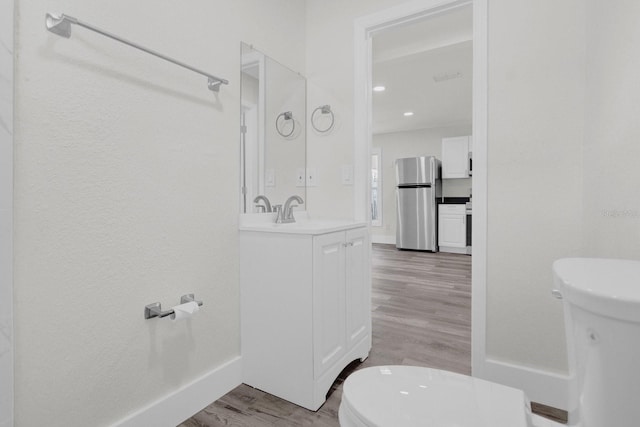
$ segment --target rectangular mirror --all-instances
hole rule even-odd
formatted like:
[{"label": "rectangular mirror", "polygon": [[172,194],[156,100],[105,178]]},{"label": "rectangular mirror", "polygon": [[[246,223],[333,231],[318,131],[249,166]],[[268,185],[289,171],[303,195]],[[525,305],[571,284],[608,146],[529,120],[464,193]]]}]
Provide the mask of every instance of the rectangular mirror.
[{"label": "rectangular mirror", "polygon": [[[251,46],[241,43],[241,184],[240,213],[257,213],[266,211],[265,207],[284,203],[286,199],[293,195],[299,195],[306,201],[305,170],[306,166],[306,80],[304,76],[287,68]],[[268,204],[262,199],[256,200],[260,195],[269,200]]]}]

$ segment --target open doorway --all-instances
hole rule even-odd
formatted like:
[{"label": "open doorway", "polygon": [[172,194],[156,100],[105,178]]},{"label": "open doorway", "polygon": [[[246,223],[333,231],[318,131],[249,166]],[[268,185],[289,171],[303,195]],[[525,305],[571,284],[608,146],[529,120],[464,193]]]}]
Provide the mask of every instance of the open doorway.
[{"label": "open doorway", "polygon": [[[465,1],[451,0],[442,2],[410,3],[391,8],[381,13],[364,16],[355,22],[355,108],[354,209],[357,219],[369,220],[370,198],[371,153],[373,136],[372,127],[373,70],[372,49],[372,39],[379,34],[457,9],[472,6],[473,32],[473,99],[472,103],[473,141],[473,195],[474,199],[473,214],[472,317],[472,371],[474,376],[483,377],[485,369],[486,291],[486,247],[487,215],[486,194],[487,190],[486,171],[487,111],[487,0]],[[393,181],[395,177],[386,177],[381,178]],[[387,161],[383,151],[382,162]]]},{"label": "open doorway", "polygon": [[[472,8],[470,4],[373,34],[372,40],[372,178],[376,166],[378,181],[383,177],[382,185],[372,180],[372,215],[379,212],[380,221],[372,217],[372,242],[394,244],[400,227],[408,225],[412,233],[421,231],[437,242],[434,249],[449,252],[471,254],[470,235],[465,207],[471,198],[472,181],[470,163],[470,144],[472,132],[472,81],[473,43]],[[441,192],[436,200],[428,201],[427,207],[434,211],[419,217],[425,227],[397,220],[398,205],[395,170],[395,163],[397,159],[433,156],[443,163],[440,183]],[[438,208],[442,203],[455,204],[447,207],[450,213]],[[457,148],[461,141],[465,147]]]},{"label": "open doorway", "polygon": [[[471,259],[467,253],[466,203],[470,202],[472,178],[466,166],[469,159],[468,144],[472,134],[473,10],[470,3],[400,25],[394,25],[373,34],[371,38],[371,137],[369,151],[371,158],[371,213],[373,300],[372,320],[379,337],[377,351],[393,357],[388,344],[401,339],[399,331],[392,339],[385,331],[401,329],[411,332],[402,345],[404,357],[418,365],[442,368],[465,374],[471,373]],[[431,184],[438,192],[412,185],[402,188],[397,187],[396,161],[401,165],[400,171],[422,163],[413,159],[435,158],[436,162],[421,162],[431,166],[440,164],[444,156],[451,154],[447,144],[453,139],[466,138],[465,150],[453,154],[461,156],[462,173],[452,174],[451,165],[445,163],[446,175],[439,173],[436,182]],[[417,248],[405,243],[420,233],[425,234],[415,238],[415,244],[434,239],[436,246]],[[401,204],[414,192],[421,195],[420,200],[405,209]],[[454,212],[454,207],[462,210],[458,214]],[[407,218],[415,220],[407,225]],[[418,251],[400,249],[427,249]]]}]

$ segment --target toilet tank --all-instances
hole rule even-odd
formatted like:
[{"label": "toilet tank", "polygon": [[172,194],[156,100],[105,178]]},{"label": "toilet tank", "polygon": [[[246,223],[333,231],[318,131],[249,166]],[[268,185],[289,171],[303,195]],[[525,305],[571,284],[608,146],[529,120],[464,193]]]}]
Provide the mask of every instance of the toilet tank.
[{"label": "toilet tank", "polygon": [[604,259],[569,258],[558,260],[553,264],[554,282],[563,300],[571,380],[569,402],[569,426],[578,423],[582,427],[593,427],[612,426],[620,427],[640,425],[640,261]]}]

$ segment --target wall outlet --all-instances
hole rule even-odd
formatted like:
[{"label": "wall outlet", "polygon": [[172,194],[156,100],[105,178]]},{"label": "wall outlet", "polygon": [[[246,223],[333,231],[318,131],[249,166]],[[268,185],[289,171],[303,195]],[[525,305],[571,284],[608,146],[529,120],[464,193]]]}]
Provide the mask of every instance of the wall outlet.
[{"label": "wall outlet", "polygon": [[309,168],[308,167],[306,177],[307,175],[307,180],[306,182],[308,187],[314,187],[318,186],[319,182],[319,177],[318,172],[316,168]]},{"label": "wall outlet", "polygon": [[265,170],[265,186],[270,187],[274,187],[275,185],[275,170],[273,169],[269,169]]},{"label": "wall outlet", "polygon": [[343,185],[353,185],[353,166],[351,165],[342,165],[341,170],[341,181]]},{"label": "wall outlet", "polygon": [[295,182],[296,180],[296,187],[304,187],[305,185],[305,169],[303,168],[297,168]]}]

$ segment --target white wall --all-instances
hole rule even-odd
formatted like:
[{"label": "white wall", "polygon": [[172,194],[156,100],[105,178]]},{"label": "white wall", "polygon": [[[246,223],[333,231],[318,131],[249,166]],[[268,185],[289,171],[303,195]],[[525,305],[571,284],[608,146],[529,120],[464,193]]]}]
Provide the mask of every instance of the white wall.
[{"label": "white wall", "polygon": [[[240,40],[247,41],[294,69],[304,71],[304,3],[292,0],[202,1],[183,3],[130,2],[125,0],[90,2],[67,0],[56,5],[56,9],[231,80],[217,95],[206,89],[206,79],[76,26],[69,41],[45,31],[44,18],[49,1],[17,1],[16,125],[15,130],[15,425],[79,426],[111,424],[224,365],[239,355],[238,261],[237,230],[239,186],[239,114]],[[178,303],[180,296],[191,291],[205,303],[195,319],[174,325],[169,319],[143,320],[143,307],[159,300],[165,308]]]},{"label": "white wall", "polygon": [[634,259],[640,259],[640,200],[637,183],[640,177],[637,161],[640,157],[638,112],[640,56],[636,51],[640,38],[640,6],[636,1],[590,2],[494,2],[490,3],[489,38],[489,216],[487,314],[487,356],[492,359],[551,372],[567,372],[561,306],[549,297],[551,260],[576,255]]},{"label": "white wall", "polygon": [[14,12],[14,4],[12,0],[0,0],[0,7],[0,427],[9,427],[13,425],[13,294],[12,272],[13,268],[12,243],[13,195],[13,70],[14,63],[13,58],[14,48],[13,44]]},{"label": "white wall", "polygon": [[318,134],[310,129],[308,136],[308,167],[317,169],[320,177],[320,184],[307,190],[309,201],[308,209],[313,216],[354,217],[353,186],[341,184],[341,166],[346,165],[353,165],[354,145],[354,104],[353,100],[354,88],[354,45],[353,41],[354,19],[402,3],[402,0],[354,0],[346,2],[339,0],[307,0],[307,52],[306,75],[308,79],[308,111],[310,112],[320,105],[330,104],[335,115],[336,123],[332,131],[324,134]]},{"label": "white wall", "polygon": [[590,0],[587,4],[587,18],[586,96],[584,160],[584,253],[589,256],[640,259],[640,169],[637,164],[640,157],[640,104],[640,82],[637,77],[640,67],[640,55],[637,48],[640,43],[640,2],[629,0],[621,0],[613,2],[601,2]]},{"label": "white wall", "polygon": [[584,7],[582,1],[574,0],[563,2],[518,0],[507,2],[491,1],[489,5],[488,207],[488,256],[486,350],[488,358],[553,372],[566,372],[567,365],[561,304],[549,295],[552,287],[551,264],[554,259],[580,254],[582,195],[582,151],[584,106]]},{"label": "white wall", "polygon": [[[395,160],[399,158],[422,156],[435,156],[442,160],[442,138],[446,137],[470,135],[472,126],[468,126],[458,126],[378,134],[373,135],[372,146],[382,149],[382,166],[381,170],[383,185],[382,192],[383,198],[382,203],[383,207],[382,226],[378,227],[372,227],[372,238],[382,242],[395,242],[396,223],[395,180]],[[469,190],[472,184],[470,179],[449,179],[443,180],[443,196],[448,197],[469,197]]]}]

